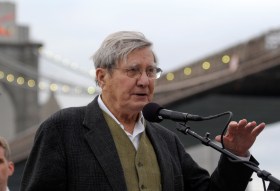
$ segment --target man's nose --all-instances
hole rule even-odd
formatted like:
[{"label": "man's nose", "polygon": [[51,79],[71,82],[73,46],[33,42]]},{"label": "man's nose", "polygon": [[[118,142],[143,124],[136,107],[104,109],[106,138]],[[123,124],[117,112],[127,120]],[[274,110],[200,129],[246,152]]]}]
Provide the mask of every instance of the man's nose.
[{"label": "man's nose", "polygon": [[141,71],[141,74],[138,79],[137,83],[139,83],[141,85],[148,85],[149,83],[149,78],[146,72],[147,71],[143,71],[142,73]]}]

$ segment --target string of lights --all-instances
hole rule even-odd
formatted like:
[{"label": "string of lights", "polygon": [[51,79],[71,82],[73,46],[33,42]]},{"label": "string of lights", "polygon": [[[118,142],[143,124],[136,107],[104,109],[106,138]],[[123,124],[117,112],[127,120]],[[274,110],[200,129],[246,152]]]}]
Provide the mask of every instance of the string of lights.
[{"label": "string of lights", "polygon": [[[188,66],[183,69],[183,73],[185,76],[189,76],[190,77],[193,73],[193,67],[189,66]],[[211,62],[209,61],[203,61],[201,64],[201,69],[205,70],[206,71],[210,69],[211,67]],[[174,72],[168,72],[165,76],[166,80],[169,81],[173,81],[175,79],[176,75]],[[229,64],[231,60],[231,57],[228,55],[223,55],[221,58],[221,63],[225,64]]]},{"label": "string of lights", "polygon": [[[38,74],[38,72],[34,69],[25,65],[25,66],[18,61],[0,54],[0,58],[2,58],[0,64],[0,77],[0,81],[13,85],[16,85],[23,88],[28,88],[32,89],[37,88],[42,91],[50,90],[57,93],[72,94],[76,94],[80,95],[82,94],[91,95],[99,92],[98,88],[93,86],[85,87],[83,86],[52,78],[43,74]],[[42,48],[37,51],[33,53],[37,55],[37,56],[66,69],[74,73],[82,76],[87,78],[94,79],[95,70],[94,69],[87,71],[81,68],[75,63],[66,58],[47,50]],[[184,76],[191,76],[193,73],[193,68],[190,66],[188,66],[183,69]],[[205,61],[201,63],[201,69],[205,70],[209,70],[211,67],[211,61]],[[165,76],[167,81],[172,81],[176,78],[176,73],[172,72],[168,72]],[[229,64],[232,58],[228,55],[223,55],[221,58],[221,62],[225,64]]]},{"label": "string of lights", "polygon": [[17,72],[6,72],[6,68],[3,68],[1,65],[0,70],[0,82],[1,82],[21,88],[28,88],[31,90],[39,89],[41,91],[52,91],[58,93],[68,94],[85,95],[92,95],[98,92],[97,88],[93,86],[85,87],[86,86],[77,85],[66,82],[58,81],[53,79],[47,78],[42,79],[38,80],[34,78],[31,78],[22,73],[20,74]]}]

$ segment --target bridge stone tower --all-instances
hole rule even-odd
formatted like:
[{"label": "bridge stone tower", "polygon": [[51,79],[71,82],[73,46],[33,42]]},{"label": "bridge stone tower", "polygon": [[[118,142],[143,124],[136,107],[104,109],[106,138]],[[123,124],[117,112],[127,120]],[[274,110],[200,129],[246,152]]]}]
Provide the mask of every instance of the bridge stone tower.
[{"label": "bridge stone tower", "polygon": [[39,43],[31,42],[29,38],[29,29],[25,26],[20,26],[16,24],[15,9],[15,4],[8,2],[0,2],[0,122],[0,135],[10,138],[13,137],[20,132],[39,123],[39,112],[38,93],[37,89],[38,85],[38,55],[36,54],[42,45]]}]

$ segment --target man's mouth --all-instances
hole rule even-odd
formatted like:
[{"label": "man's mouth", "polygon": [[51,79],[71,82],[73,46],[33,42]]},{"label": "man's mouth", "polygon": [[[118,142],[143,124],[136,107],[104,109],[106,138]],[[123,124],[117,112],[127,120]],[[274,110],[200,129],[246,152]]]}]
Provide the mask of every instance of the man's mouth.
[{"label": "man's mouth", "polygon": [[147,96],[147,94],[145,93],[135,93],[135,95],[140,96]]}]

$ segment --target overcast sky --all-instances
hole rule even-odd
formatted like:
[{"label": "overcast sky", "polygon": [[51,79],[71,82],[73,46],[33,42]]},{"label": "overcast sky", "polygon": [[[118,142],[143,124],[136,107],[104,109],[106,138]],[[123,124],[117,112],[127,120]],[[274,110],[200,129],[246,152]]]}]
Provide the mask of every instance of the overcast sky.
[{"label": "overcast sky", "polygon": [[[17,19],[19,24],[30,26],[30,31],[31,39],[44,44],[44,48],[60,55],[76,63],[82,68],[87,70],[93,67],[90,57],[97,49],[105,37],[110,33],[121,30],[135,30],[144,33],[154,44],[154,48],[159,59],[159,66],[166,72],[172,70],[203,57],[245,41],[249,39],[267,32],[273,29],[280,29],[280,0],[197,0],[193,1],[181,0],[174,0],[170,1],[164,0],[71,0],[14,0],[17,6]],[[263,165],[264,169],[277,174],[280,178],[280,170],[277,164],[280,159],[280,156],[273,156],[279,152],[273,151],[268,154],[267,144],[271,148],[275,148],[273,140],[278,140],[276,128],[266,131],[258,140],[254,151]],[[265,140],[270,140],[269,143],[264,144]],[[86,99],[82,98],[86,102],[92,98]],[[47,71],[43,67],[43,72]],[[262,190],[260,186],[258,190]]]},{"label": "overcast sky", "polygon": [[45,1],[35,0],[14,0],[17,4],[17,18],[19,23],[30,26],[32,39],[43,43],[45,48],[76,62],[82,67],[87,68],[93,66],[89,58],[98,47],[104,38],[110,33],[121,30],[134,30],[142,32],[154,43],[154,48],[159,58],[160,66],[165,72],[179,67],[189,62],[249,39],[275,28],[280,28],[280,1],[276,0],[197,0],[193,1],[177,0],[168,1],[164,0],[104,0],[100,1],[92,0],[49,0]]}]

